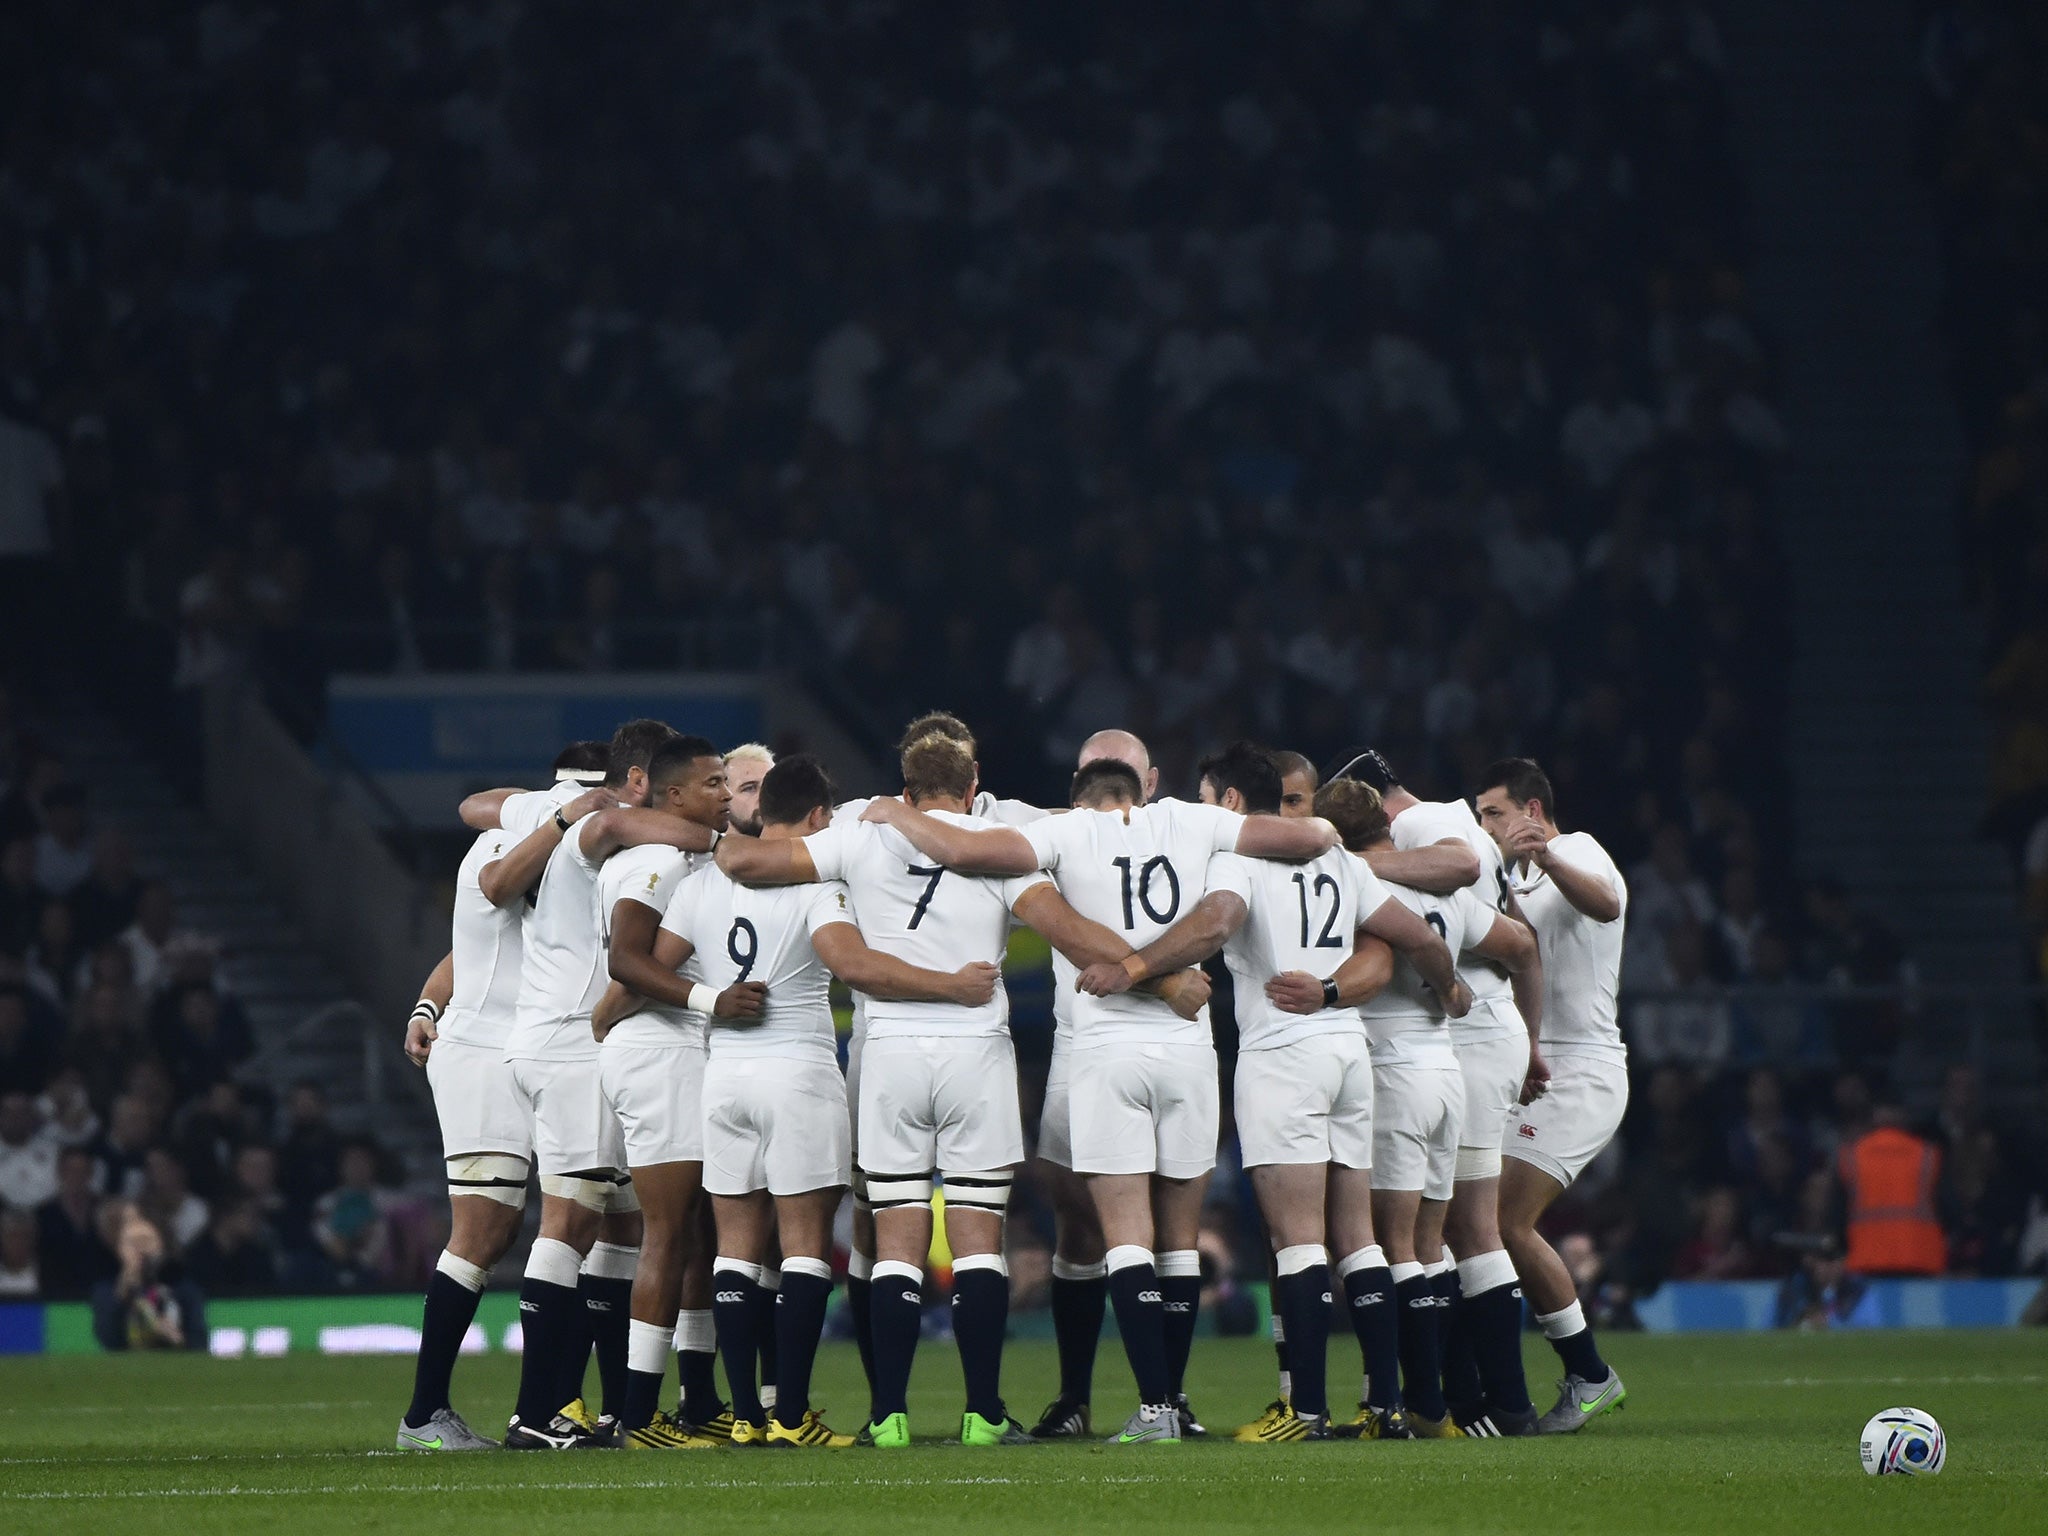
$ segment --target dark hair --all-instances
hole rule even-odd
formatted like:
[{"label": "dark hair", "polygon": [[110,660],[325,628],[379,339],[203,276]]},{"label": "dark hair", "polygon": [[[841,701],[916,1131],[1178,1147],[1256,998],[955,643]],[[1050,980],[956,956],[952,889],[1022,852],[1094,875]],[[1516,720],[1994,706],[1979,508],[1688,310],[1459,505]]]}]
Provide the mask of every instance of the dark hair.
[{"label": "dark hair", "polygon": [[1281,771],[1267,750],[1247,740],[1239,740],[1201,759],[1198,765],[1198,781],[1210,786],[1219,801],[1227,791],[1235,788],[1243,799],[1245,811],[1253,813],[1277,813],[1282,804],[1283,784]]},{"label": "dark hair", "polygon": [[703,758],[715,758],[723,769],[723,754],[706,738],[694,735],[671,734],[652,755],[647,764],[647,772],[651,786],[665,787],[681,778],[692,764]]},{"label": "dark hair", "polygon": [[798,753],[778,760],[763,778],[760,791],[760,818],[763,824],[787,825],[803,822],[814,809],[822,806],[829,808],[835,803],[836,793],[828,774],[816,758],[808,754]]},{"label": "dark hair", "polygon": [[901,767],[906,796],[914,803],[937,795],[966,800],[975,783],[975,766],[971,746],[955,737],[937,732],[930,732],[906,745],[901,755]]},{"label": "dark hair", "polygon": [[1311,792],[1320,787],[1321,779],[1318,769],[1306,756],[1298,752],[1282,749],[1271,752],[1273,763],[1283,778],[1293,774],[1306,774],[1310,781]]},{"label": "dark hair", "polygon": [[1368,784],[1383,796],[1387,791],[1401,783],[1385,756],[1376,749],[1365,747],[1349,753],[1323,777],[1326,782],[1334,782],[1341,779],[1353,779]]},{"label": "dark hair", "polygon": [[1317,815],[1331,822],[1337,829],[1347,851],[1359,852],[1390,835],[1390,826],[1379,791],[1364,780],[1345,778],[1326,784],[1315,796],[1314,808]]},{"label": "dark hair", "polygon": [[932,711],[915,718],[906,726],[898,744],[898,752],[904,752],[926,736],[939,735],[961,743],[967,748],[970,758],[977,754],[977,741],[971,729],[957,716],[945,711]]},{"label": "dark hair", "polygon": [[644,718],[625,722],[616,729],[607,749],[606,783],[615,786],[624,784],[632,768],[649,769],[657,752],[678,733],[663,722]]},{"label": "dark hair", "polygon": [[1544,770],[1532,759],[1520,757],[1498,759],[1482,772],[1475,794],[1482,794],[1496,787],[1503,788],[1511,800],[1519,804],[1534,800],[1540,802],[1547,817],[1554,822],[1558,814],[1552,784]]},{"label": "dark hair", "polygon": [[1143,784],[1136,770],[1128,764],[1114,758],[1098,758],[1082,764],[1071,781],[1070,802],[1077,807],[1106,798],[1124,798],[1136,803],[1143,798]]},{"label": "dark hair", "polygon": [[610,744],[602,741],[585,740],[570,743],[559,752],[552,765],[552,771],[559,775],[564,773],[601,776],[609,771]]}]

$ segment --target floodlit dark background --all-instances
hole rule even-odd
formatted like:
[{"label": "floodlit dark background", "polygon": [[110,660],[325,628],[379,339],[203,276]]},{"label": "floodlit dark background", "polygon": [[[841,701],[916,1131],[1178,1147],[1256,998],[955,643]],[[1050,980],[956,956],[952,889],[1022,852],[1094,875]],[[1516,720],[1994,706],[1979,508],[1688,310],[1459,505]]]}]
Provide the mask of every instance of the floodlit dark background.
[{"label": "floodlit dark background", "polygon": [[[1626,1133],[1556,1213],[1584,1290],[1614,1322],[1668,1278],[1814,1277],[1840,1220],[1837,1158],[1893,1099],[1938,1148],[1951,1273],[2017,1275],[2048,1258],[2039,1044],[2048,869],[2048,11],[2020,0],[1705,0],[678,4],[274,4],[17,6],[0,88],[0,1292],[76,1297],[113,1271],[100,1231],[133,1199],[206,1291],[410,1288],[431,1264],[444,1217],[431,1112],[397,1050],[405,1003],[444,942],[458,790],[542,768],[568,727],[673,698],[675,724],[822,750],[851,788],[887,788],[893,739],[910,713],[950,707],[976,727],[989,788],[1057,804],[1081,737],[1106,724],[1139,730],[1177,794],[1206,746],[1243,735],[1319,759],[1370,742],[1427,798],[1469,794],[1479,765],[1514,750],[1549,766],[1563,817],[1613,850],[1632,888],[1624,982],[1635,1096]],[[1262,1270],[1247,1188],[1225,1157],[1208,1245],[1222,1269]],[[1016,1025],[1029,1077],[1050,1049],[1045,983],[1022,976]],[[1027,1191],[1016,1242],[1042,1252],[1050,1224]]]}]

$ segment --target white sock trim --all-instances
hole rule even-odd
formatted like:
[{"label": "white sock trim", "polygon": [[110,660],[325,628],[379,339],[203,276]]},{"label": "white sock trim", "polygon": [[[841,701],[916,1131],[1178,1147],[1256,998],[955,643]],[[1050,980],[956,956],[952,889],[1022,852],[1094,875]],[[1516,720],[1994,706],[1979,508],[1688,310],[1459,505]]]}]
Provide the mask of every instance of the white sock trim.
[{"label": "white sock trim", "polygon": [[557,1239],[539,1238],[532,1245],[524,1272],[526,1277],[569,1289],[576,1289],[583,1261],[582,1256],[570,1245]]},{"label": "white sock trim", "polygon": [[1283,1345],[1286,1341],[1285,1329],[1283,1317],[1278,1311],[1274,1311],[1271,1316],[1270,1325],[1271,1340],[1277,1345]]},{"label": "white sock trim", "polygon": [[1100,1260],[1090,1264],[1077,1263],[1055,1255],[1051,1262],[1051,1275],[1054,1280],[1065,1281],[1087,1281],[1105,1279],[1107,1272],[1106,1264]]},{"label": "white sock trim", "polygon": [[[854,1250],[849,1253],[847,1269],[848,1280],[870,1280],[875,1262],[873,1256]],[[1056,1275],[1058,1261],[1054,1260]]]},{"label": "white sock trim", "polygon": [[1569,1306],[1554,1313],[1537,1315],[1536,1321],[1547,1339],[1555,1341],[1585,1331],[1586,1324],[1580,1302],[1575,1299]]},{"label": "white sock trim", "polygon": [[628,1347],[628,1368],[636,1372],[660,1375],[666,1375],[674,1332],[659,1325],[632,1318],[629,1322]]},{"label": "white sock trim", "polygon": [[444,1249],[436,1261],[436,1271],[446,1276],[472,1293],[480,1293],[488,1281],[488,1271]]},{"label": "white sock trim", "polygon": [[1109,1249],[1105,1256],[1105,1274],[1112,1276],[1121,1270],[1142,1265],[1151,1266],[1155,1262],[1152,1251],[1136,1245],[1120,1245]]},{"label": "white sock trim", "polygon": [[1440,1254],[1442,1268],[1455,1268],[1458,1260],[1446,1241],[1441,1247]]},{"label": "white sock trim", "polygon": [[833,1278],[832,1268],[828,1262],[822,1259],[805,1257],[789,1258],[785,1256],[781,1266],[780,1274],[801,1274],[830,1283]]},{"label": "white sock trim", "polygon": [[781,1276],[781,1270],[778,1266],[763,1265],[758,1283],[766,1290],[775,1291],[779,1289]]},{"label": "white sock trim", "polygon": [[1451,1263],[1445,1260],[1441,1260],[1423,1266],[1423,1272],[1426,1277],[1432,1280],[1437,1279],[1453,1267]]},{"label": "white sock trim", "polygon": [[716,1354],[715,1318],[712,1309],[680,1310],[673,1335],[674,1347],[677,1353],[695,1353]]},{"label": "white sock trim", "polygon": [[1304,1244],[1290,1246],[1276,1252],[1276,1269],[1279,1276],[1284,1278],[1327,1263],[1327,1252],[1321,1244]]},{"label": "white sock trim", "polygon": [[1467,1300],[1503,1286],[1517,1283],[1518,1277],[1513,1261],[1503,1248],[1476,1255],[1459,1263],[1458,1270],[1461,1291]]},{"label": "white sock trim", "polygon": [[1384,1252],[1380,1245],[1374,1244],[1351,1252],[1338,1262],[1337,1271],[1339,1279],[1348,1278],[1351,1274],[1363,1269],[1388,1267]]},{"label": "white sock trim", "polygon": [[1408,1261],[1390,1266],[1393,1281],[1397,1285],[1423,1277],[1425,1273],[1424,1267],[1419,1263]]},{"label": "white sock trim", "polygon": [[1004,1256],[998,1253],[957,1256],[952,1267],[956,1276],[962,1273],[977,1271],[992,1271],[1007,1278],[1009,1272]]},{"label": "white sock trim", "polygon": [[908,1280],[921,1286],[924,1277],[921,1267],[901,1261],[880,1261],[875,1264],[872,1274],[873,1283],[879,1284],[890,1279]]},{"label": "white sock trim", "polygon": [[717,1256],[713,1263],[713,1273],[729,1272],[738,1274],[750,1282],[756,1284],[760,1284],[763,1268],[760,1264],[725,1256]]},{"label": "white sock trim", "polygon": [[1154,1270],[1160,1278],[1198,1278],[1200,1274],[1200,1256],[1198,1250],[1173,1250],[1158,1253]]},{"label": "white sock trim", "polygon": [[640,1252],[639,1247],[600,1242],[595,1244],[582,1266],[582,1272],[594,1278],[631,1281],[636,1271]]}]

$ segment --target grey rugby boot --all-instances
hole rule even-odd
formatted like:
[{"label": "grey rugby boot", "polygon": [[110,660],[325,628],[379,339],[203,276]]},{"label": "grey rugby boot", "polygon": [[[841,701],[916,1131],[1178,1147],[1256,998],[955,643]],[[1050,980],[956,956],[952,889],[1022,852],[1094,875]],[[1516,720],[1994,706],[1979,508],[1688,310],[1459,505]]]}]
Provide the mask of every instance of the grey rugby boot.
[{"label": "grey rugby boot", "polygon": [[1122,1445],[1146,1444],[1177,1445],[1182,1444],[1182,1431],[1179,1415],[1171,1403],[1159,1405],[1141,1406],[1128,1420],[1112,1443]]},{"label": "grey rugby boot", "polygon": [[1559,1396],[1555,1405],[1538,1419],[1536,1429],[1539,1435],[1575,1433],[1596,1417],[1621,1408],[1626,1402],[1626,1390],[1618,1374],[1610,1367],[1608,1378],[1600,1383],[1590,1383],[1577,1375],[1569,1375],[1559,1383]]},{"label": "grey rugby boot", "polygon": [[396,1447],[403,1450],[463,1451],[497,1449],[499,1443],[477,1434],[451,1407],[434,1412],[423,1426],[411,1426],[402,1418],[397,1431]]}]

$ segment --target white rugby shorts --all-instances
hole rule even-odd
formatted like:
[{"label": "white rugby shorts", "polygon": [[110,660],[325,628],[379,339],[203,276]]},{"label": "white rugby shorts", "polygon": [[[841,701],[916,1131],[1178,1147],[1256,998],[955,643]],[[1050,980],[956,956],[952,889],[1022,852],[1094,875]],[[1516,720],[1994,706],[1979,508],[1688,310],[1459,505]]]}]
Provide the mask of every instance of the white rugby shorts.
[{"label": "white rugby shorts", "polygon": [[1048,1162],[1070,1170],[1074,1166],[1071,1139],[1070,1088],[1071,1052],[1066,1035],[1056,1029],[1045,1087],[1036,1146],[1036,1156]]},{"label": "white rugby shorts", "polygon": [[764,1056],[721,1057],[712,1055],[703,1075],[703,1188],[712,1195],[737,1196],[764,1189],[779,1197],[849,1185],[851,1178],[850,1117],[838,1063],[828,1059],[791,1060]]},{"label": "white rugby shorts", "polygon": [[863,1048],[859,1080],[859,1167],[868,1178],[999,1171],[1021,1164],[1024,1153],[1016,1061],[1011,1037],[1005,1035],[869,1037]]},{"label": "white rugby shorts", "polygon": [[1210,1045],[1110,1043],[1074,1050],[1069,1065],[1069,1128],[1073,1170],[1082,1174],[1153,1174],[1176,1179],[1191,1179],[1213,1170],[1219,1129],[1218,1067],[1214,1048]]},{"label": "white rugby shorts", "polygon": [[510,1062],[515,1089],[532,1122],[537,1173],[544,1177],[625,1169],[627,1155],[618,1120],[606,1104],[600,1083],[598,1059],[588,1058],[564,1061],[521,1058]]},{"label": "white rugby shorts", "polygon": [[1369,1043],[1363,1033],[1314,1035],[1274,1048],[1239,1052],[1234,1087],[1235,1118],[1244,1166],[1336,1163],[1361,1170],[1373,1166],[1374,1083]]},{"label": "white rugby shorts", "polygon": [[703,1087],[708,1052],[702,1043],[641,1046],[605,1044],[600,1053],[601,1079],[606,1103],[621,1133],[629,1169],[678,1162],[701,1162],[704,1156]]},{"label": "white rugby shorts", "polygon": [[1517,1103],[1528,1068],[1530,1052],[1527,1033],[1511,1001],[1491,1005],[1512,1015],[1517,1026],[1513,1034],[1504,1031],[1462,1040],[1454,1032],[1453,1041],[1465,1087],[1464,1115],[1460,1146],[1491,1151],[1500,1147],[1507,1116]]},{"label": "white rugby shorts", "polygon": [[1464,1093],[1462,1073],[1454,1061],[1438,1065],[1396,1063],[1377,1064],[1374,1069],[1373,1185],[1376,1190],[1419,1191],[1429,1200],[1449,1200],[1453,1189]]},{"label": "white rugby shorts", "polygon": [[512,1064],[505,1059],[502,1046],[481,1046],[458,1040],[441,1039],[433,1043],[426,1066],[446,1159],[484,1153],[508,1154],[533,1161],[533,1127],[528,1108],[514,1084]]},{"label": "white rugby shorts", "polygon": [[1545,1051],[1552,1075],[1547,1093],[1526,1107],[1518,1105],[1510,1110],[1501,1145],[1502,1154],[1534,1165],[1568,1187],[1612,1140],[1620,1127],[1628,1103],[1629,1087],[1625,1057],[1618,1054]]}]

